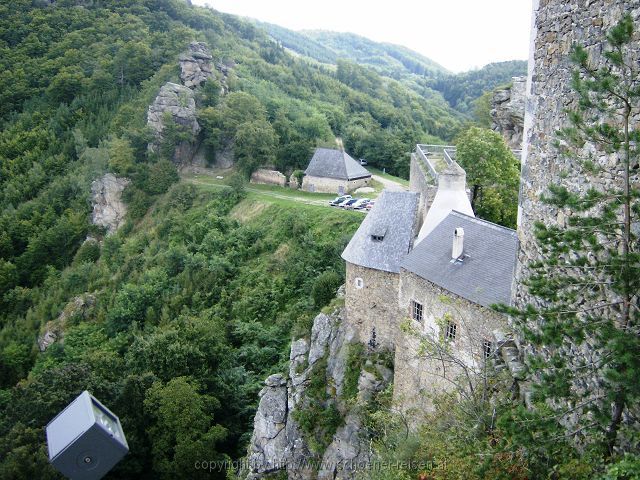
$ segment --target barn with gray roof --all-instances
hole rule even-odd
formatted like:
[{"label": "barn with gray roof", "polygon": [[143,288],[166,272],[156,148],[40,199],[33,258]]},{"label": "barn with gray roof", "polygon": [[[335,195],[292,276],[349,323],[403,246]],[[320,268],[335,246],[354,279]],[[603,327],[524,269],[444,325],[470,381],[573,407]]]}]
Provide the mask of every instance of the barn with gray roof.
[{"label": "barn with gray roof", "polygon": [[362,166],[348,154],[342,150],[323,148],[317,148],[305,172],[302,187],[305,191],[342,194],[370,184],[371,173]]}]

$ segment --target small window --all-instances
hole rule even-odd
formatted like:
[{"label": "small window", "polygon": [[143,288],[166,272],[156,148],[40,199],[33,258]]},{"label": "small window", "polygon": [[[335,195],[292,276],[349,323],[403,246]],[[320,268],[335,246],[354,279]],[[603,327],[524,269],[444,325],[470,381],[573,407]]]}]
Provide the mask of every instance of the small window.
[{"label": "small window", "polygon": [[375,242],[382,242],[384,238],[384,236],[380,235],[372,235],[372,240]]},{"label": "small window", "polygon": [[488,340],[484,340],[483,343],[483,354],[485,359],[487,359],[491,357],[493,353],[493,344],[492,342]]},{"label": "small window", "polygon": [[448,340],[455,340],[456,338],[457,330],[457,326],[455,323],[451,322],[447,322],[445,332],[445,339]]},{"label": "small window", "polygon": [[362,278],[358,277],[356,278],[355,279],[355,286],[357,289],[361,289],[364,287],[364,283]]},{"label": "small window", "polygon": [[411,313],[411,318],[421,323],[422,323],[423,319],[423,305],[413,300],[411,300],[411,307],[410,305]]}]

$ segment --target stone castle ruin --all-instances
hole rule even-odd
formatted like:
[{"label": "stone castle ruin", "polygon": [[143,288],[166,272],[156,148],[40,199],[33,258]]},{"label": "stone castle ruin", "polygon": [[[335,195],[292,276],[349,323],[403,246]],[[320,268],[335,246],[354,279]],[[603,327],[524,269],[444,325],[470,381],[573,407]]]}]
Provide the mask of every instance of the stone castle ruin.
[{"label": "stone castle ruin", "polygon": [[[522,168],[517,232],[474,217],[466,191],[465,172],[456,164],[454,147],[418,145],[410,160],[410,192],[383,192],[341,256],[346,262],[345,308],[329,316],[322,314],[316,317],[310,339],[297,339],[292,346],[289,378],[270,378],[263,390],[249,456],[252,463],[248,478],[259,478],[285,469],[290,479],[325,478],[354,478],[355,472],[347,464],[368,459],[366,446],[358,435],[359,419],[340,397],[344,388],[347,346],[351,341],[365,345],[368,351],[383,350],[394,351],[393,396],[396,407],[405,412],[418,412],[431,409],[430,394],[452,389],[456,376],[466,369],[478,370],[489,356],[503,363],[516,383],[522,379],[524,369],[520,357],[526,347],[508,335],[508,319],[490,309],[491,304],[501,303],[522,306],[531,300],[523,284],[528,275],[527,264],[541,257],[534,239],[534,223],[564,225],[571,213],[542,203],[541,196],[551,184],[561,182],[571,190],[581,193],[591,186],[605,192],[617,182],[615,175],[606,180],[577,173],[556,151],[556,131],[567,124],[567,109],[577,101],[570,87],[573,67],[568,57],[573,43],[584,45],[592,56],[602,55],[604,34],[627,13],[640,23],[640,0],[534,0],[531,47],[525,101],[525,117],[520,131],[518,115],[506,114],[495,118],[498,130],[501,122],[516,125],[507,132],[512,148],[519,148],[522,133]],[[300,461],[313,456],[292,412],[305,405],[305,386],[321,357],[326,361],[327,388],[333,389],[335,404],[345,420],[321,455],[324,470],[317,472],[296,468]],[[390,382],[389,372],[382,373],[381,366],[373,361],[358,378],[358,398],[367,398]],[[423,338],[445,339],[460,363],[444,372],[441,364],[423,355]],[[498,92],[503,104],[511,103],[515,91],[521,92],[526,83],[518,79],[508,94]],[[636,32],[636,62],[640,53],[640,32]],[[606,168],[610,159],[604,155],[597,160]],[[576,351],[577,360],[588,353]],[[276,420],[271,411],[283,412]]]},{"label": "stone castle ruin", "polygon": [[[247,477],[253,480],[285,469],[290,479],[353,477],[357,466],[368,463],[370,452],[361,432],[362,424],[357,408],[345,398],[346,373],[353,345],[364,345],[370,358],[360,372],[357,384],[357,401],[366,401],[393,381],[393,395],[396,406],[405,412],[428,411],[432,408],[430,393],[452,389],[452,381],[464,368],[481,369],[487,358],[499,355],[514,373],[521,367],[514,348],[505,334],[506,319],[489,308],[493,303],[509,303],[517,246],[516,232],[474,217],[465,183],[466,172],[455,162],[455,147],[418,145],[411,159],[411,191],[384,191],[343,252],[342,257],[346,263],[345,306],[331,315],[321,314],[316,317],[310,337],[296,340],[291,347],[289,376],[275,375],[268,378],[262,391],[248,458],[250,466]],[[344,420],[322,452],[312,450],[309,439],[299,426],[297,414],[317,400],[308,397],[307,389],[312,376],[323,375],[333,399],[325,408],[336,408]],[[443,338],[460,359],[461,365],[450,365],[447,373],[439,371],[439,362],[420,354],[424,338]],[[385,357],[393,358],[394,370],[378,359]],[[314,459],[320,463],[319,471],[308,468]]]}]

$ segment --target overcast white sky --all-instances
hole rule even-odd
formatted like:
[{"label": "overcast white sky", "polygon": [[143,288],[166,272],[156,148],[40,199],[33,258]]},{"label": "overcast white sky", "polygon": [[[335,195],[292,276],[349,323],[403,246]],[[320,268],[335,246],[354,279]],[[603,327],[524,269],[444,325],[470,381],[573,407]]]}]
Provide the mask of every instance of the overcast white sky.
[{"label": "overcast white sky", "polygon": [[384,1],[368,0],[191,0],[196,4],[203,5],[207,4],[220,11],[254,18],[295,30],[306,29],[318,29],[355,33],[377,41],[393,43],[408,47],[426,56],[455,72],[478,68],[492,62],[527,58],[532,0],[400,0]]}]

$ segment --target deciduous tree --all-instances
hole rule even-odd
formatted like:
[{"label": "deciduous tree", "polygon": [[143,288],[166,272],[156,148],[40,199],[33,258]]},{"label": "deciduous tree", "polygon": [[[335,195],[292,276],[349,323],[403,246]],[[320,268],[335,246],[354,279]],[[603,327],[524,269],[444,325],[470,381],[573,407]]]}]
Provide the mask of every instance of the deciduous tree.
[{"label": "deciduous tree", "polygon": [[467,173],[467,181],[472,193],[471,204],[474,211],[479,217],[513,228],[516,226],[519,177],[519,167],[518,162],[499,134],[490,130],[476,127],[470,127],[457,139],[457,160]]}]

